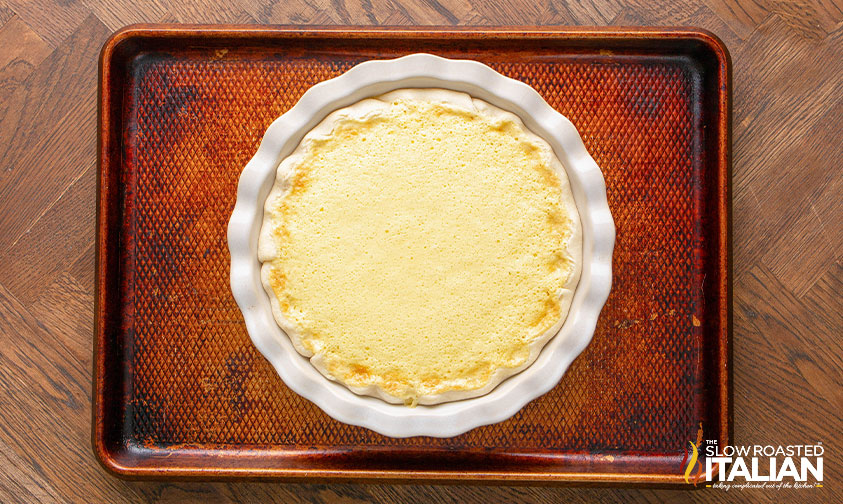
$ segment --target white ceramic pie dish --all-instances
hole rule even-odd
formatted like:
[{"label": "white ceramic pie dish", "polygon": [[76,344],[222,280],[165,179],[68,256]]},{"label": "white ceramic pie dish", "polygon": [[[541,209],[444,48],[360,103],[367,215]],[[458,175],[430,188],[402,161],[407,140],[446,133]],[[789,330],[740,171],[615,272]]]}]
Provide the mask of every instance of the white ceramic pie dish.
[{"label": "white ceramic pie dish", "polygon": [[[611,288],[611,262],[615,233],[602,173],[585,148],[573,124],[547,104],[534,89],[521,82],[505,77],[480,62],[446,59],[427,54],[414,54],[397,59],[364,62],[338,77],[312,86],[296,105],[270,125],[255,156],[246,165],[239,180],[237,199],[228,227],[232,292],[244,316],[248,333],[258,350],[269,360],[287,386],[339,421],[368,428],[391,437],[425,436],[446,437],[458,435],[476,427],[503,421],[557,384],[572,361],[591,341],[598,317]],[[559,333],[545,345],[535,362],[483,396],[441,404],[411,408],[360,395],[324,377],[305,357],[299,354],[273,318],[270,301],[261,283],[257,250],[265,200],[273,184],[279,163],[296,148],[303,136],[331,112],[366,98],[402,88],[442,88],[465,92],[519,116],[528,128],[548,142],[566,169],[583,228],[582,272],[569,313]]]}]

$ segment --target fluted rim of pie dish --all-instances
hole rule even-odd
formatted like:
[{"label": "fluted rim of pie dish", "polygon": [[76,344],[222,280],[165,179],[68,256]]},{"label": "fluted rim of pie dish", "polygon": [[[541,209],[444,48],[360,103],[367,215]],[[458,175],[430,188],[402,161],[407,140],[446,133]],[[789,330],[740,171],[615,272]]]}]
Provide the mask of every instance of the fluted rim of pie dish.
[{"label": "fluted rim of pie dish", "polygon": [[[498,423],[511,417],[527,404],[556,386],[570,365],[592,340],[598,317],[611,289],[615,227],[606,197],[606,187],[602,172],[586,149],[577,130],[569,120],[552,108],[531,86],[505,76],[477,61],[447,59],[428,54],[414,54],[391,60],[374,60],[359,64],[338,77],[313,85],[292,108],[269,125],[258,150],[240,174],[236,203],[228,225],[228,242],[231,259],[231,287],[253,344],[273,366],[286,385],[338,421],[370,429],[390,437],[430,436],[452,437],[484,425]],[[268,295],[261,284],[258,254],[258,238],[263,219],[264,202],[274,182],[278,164],[294,150],[305,135],[331,112],[364,99],[402,88],[441,88],[464,92],[517,115],[531,131],[547,141],[566,170],[582,225],[582,271],[567,318],[558,333],[548,341],[531,366],[505,380],[484,396],[412,408],[399,404],[392,404],[375,397],[358,395],[343,385],[326,378],[301,354],[274,320]]]}]

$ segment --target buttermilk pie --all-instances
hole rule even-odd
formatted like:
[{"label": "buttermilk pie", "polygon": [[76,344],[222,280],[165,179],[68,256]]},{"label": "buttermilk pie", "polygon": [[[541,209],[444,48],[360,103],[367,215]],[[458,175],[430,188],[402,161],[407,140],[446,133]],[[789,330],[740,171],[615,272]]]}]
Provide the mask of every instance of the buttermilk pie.
[{"label": "buttermilk pie", "polygon": [[580,274],[582,253],[580,220],[564,168],[546,142],[528,130],[517,116],[464,93],[440,89],[401,89],[336,110],[305,135],[295,151],[280,163],[274,185],[266,201],[259,243],[262,282],[270,298],[275,319],[294,345],[322,374],[359,394],[375,396],[391,403],[434,404],[484,395],[505,379],[532,364],[547,341],[559,331],[567,315]]}]

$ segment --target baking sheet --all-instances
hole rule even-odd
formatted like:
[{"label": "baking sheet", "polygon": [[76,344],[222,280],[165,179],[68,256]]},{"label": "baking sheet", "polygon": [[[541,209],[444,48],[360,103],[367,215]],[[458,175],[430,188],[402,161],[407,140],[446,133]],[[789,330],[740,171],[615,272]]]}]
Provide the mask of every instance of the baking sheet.
[{"label": "baking sheet", "polygon": [[[125,477],[231,477],[305,479],[532,481],[611,483],[684,484],[682,462],[685,449],[702,427],[705,438],[728,443],[731,420],[729,385],[730,291],[730,218],[729,59],[723,45],[707,32],[684,29],[569,30],[559,29],[302,29],[231,27],[139,26],[120,31],[105,45],[101,59],[97,318],[94,381],[94,449],[105,467]],[[234,204],[237,176],[254,153],[268,124],[293,105],[309,87],[368,59],[396,57],[414,52],[480,60],[507,76],[526,82],[576,125],[588,149],[603,171],[618,232],[613,260],[614,284],[591,343],[552,391],[529,404],[510,420],[446,439],[422,437],[395,439],[337,422],[288,389],[252,345],[230,292],[225,229]]]}]

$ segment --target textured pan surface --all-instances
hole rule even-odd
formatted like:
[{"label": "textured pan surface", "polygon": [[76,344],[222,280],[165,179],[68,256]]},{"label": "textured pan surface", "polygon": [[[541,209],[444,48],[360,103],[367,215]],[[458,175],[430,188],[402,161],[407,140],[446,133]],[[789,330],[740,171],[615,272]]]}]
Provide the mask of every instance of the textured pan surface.
[{"label": "textured pan surface", "polygon": [[[683,451],[702,423],[706,438],[728,440],[729,416],[728,56],[714,37],[697,31],[371,32],[140,28],[120,33],[104,47],[101,95],[101,167],[98,233],[98,294],[94,429],[95,451],[107,467],[128,475],[220,475],[360,478],[517,479],[570,481],[679,482]],[[604,174],[617,231],[613,286],[592,341],[555,388],[506,421],[447,439],[421,437],[395,439],[337,422],[288,389],[251,344],[229,286],[226,230],[240,171],[254,153],[268,124],[293,105],[311,85],[339,74],[361,61],[422,51],[453,58],[474,58],[537,89],[547,102],[573,122]]]}]

